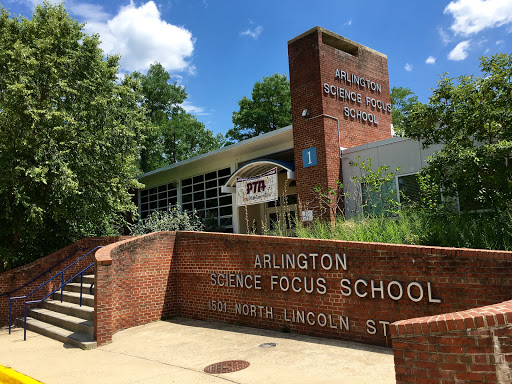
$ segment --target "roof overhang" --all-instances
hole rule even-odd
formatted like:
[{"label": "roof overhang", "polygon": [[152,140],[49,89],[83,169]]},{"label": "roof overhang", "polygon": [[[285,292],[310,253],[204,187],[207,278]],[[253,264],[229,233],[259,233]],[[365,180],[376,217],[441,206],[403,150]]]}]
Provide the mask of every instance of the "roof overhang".
[{"label": "roof overhang", "polygon": [[295,179],[295,167],[293,162],[289,162],[266,159],[256,159],[245,164],[232,173],[225,183],[221,188],[222,193],[234,193],[236,188],[236,182],[238,177],[247,177],[259,175],[277,166],[278,171],[283,170],[287,171],[287,179]]}]

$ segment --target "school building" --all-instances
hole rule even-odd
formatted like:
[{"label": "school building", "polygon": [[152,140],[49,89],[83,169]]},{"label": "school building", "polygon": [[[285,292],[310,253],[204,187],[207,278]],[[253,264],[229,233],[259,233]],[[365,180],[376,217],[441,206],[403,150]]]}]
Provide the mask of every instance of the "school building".
[{"label": "school building", "polygon": [[146,185],[138,195],[139,216],[143,219],[153,212],[178,204],[187,212],[195,209],[200,216],[216,222],[220,231],[236,233],[263,233],[264,229],[270,229],[279,220],[284,220],[286,226],[290,217],[308,221],[323,214],[328,220],[333,213],[321,211],[315,187],[336,188],[336,181],[340,179],[351,198],[344,201],[344,209],[349,216],[364,197],[361,185],[352,182],[352,178],[360,174],[360,168],[352,166],[355,162],[370,159],[375,169],[382,165],[390,166],[390,170],[400,167],[393,181],[384,187],[395,192],[398,202],[403,195],[414,197],[418,189],[415,175],[424,166],[428,156],[441,147],[437,146],[424,150],[419,142],[401,137],[393,137],[388,69],[386,55],[319,27],[315,27],[288,42],[289,65],[292,111],[292,125],[180,162],[141,175],[138,180]]}]

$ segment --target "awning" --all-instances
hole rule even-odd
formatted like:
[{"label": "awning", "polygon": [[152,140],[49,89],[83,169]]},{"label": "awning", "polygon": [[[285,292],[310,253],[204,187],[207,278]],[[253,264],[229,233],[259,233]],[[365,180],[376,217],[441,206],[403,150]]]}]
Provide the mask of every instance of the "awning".
[{"label": "awning", "polygon": [[278,171],[283,170],[287,171],[287,179],[295,179],[295,166],[293,162],[289,162],[266,159],[257,159],[259,160],[254,160],[247,163],[233,172],[221,188],[222,193],[234,193],[236,188],[236,183],[237,177],[246,177],[255,176],[263,173],[277,166]]}]

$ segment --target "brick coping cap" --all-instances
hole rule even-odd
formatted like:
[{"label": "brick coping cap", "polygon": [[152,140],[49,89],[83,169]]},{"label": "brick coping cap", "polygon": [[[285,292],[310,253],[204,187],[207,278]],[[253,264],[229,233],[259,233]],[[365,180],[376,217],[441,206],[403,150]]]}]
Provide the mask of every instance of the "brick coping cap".
[{"label": "brick coping cap", "polygon": [[237,242],[258,237],[259,241],[263,243],[285,243],[296,244],[301,243],[329,247],[352,248],[364,250],[376,250],[403,253],[441,255],[447,255],[463,257],[482,257],[494,259],[512,260],[512,251],[478,249],[447,247],[418,245],[360,242],[352,241],[316,239],[289,237],[268,236],[262,235],[231,234],[206,232],[178,231],[176,233],[177,237],[196,238],[227,238]]},{"label": "brick coping cap", "polygon": [[258,235],[236,234],[228,234],[224,233],[187,231],[165,232],[163,231],[141,236],[125,237],[121,241],[109,244],[96,252],[96,259],[100,265],[111,265],[111,260],[109,255],[111,250],[122,244],[131,242],[137,239],[148,239],[159,233],[164,236],[176,236],[176,238],[196,239],[210,238],[208,239],[222,238],[237,242],[252,239],[257,236],[260,243],[274,243],[295,245],[300,244],[314,245],[327,248],[332,247],[339,247],[341,252],[345,248],[349,248],[372,251],[383,251],[395,253],[401,253],[431,255],[441,255],[463,257],[476,257],[507,260],[512,260],[512,251],[476,249],[432,246],[380,243],[361,242],[351,241],[299,238]]},{"label": "brick coping cap", "polygon": [[495,327],[512,324],[512,300],[496,304],[462,311],[411,319],[397,321],[390,325],[390,330],[392,338],[397,338],[407,336],[415,336],[426,335],[434,333],[446,333],[455,331],[470,330],[481,328]]}]

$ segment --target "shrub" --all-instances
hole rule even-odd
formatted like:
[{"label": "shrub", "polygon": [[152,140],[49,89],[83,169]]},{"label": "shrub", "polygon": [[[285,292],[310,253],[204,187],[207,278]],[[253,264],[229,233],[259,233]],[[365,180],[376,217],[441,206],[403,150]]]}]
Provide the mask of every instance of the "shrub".
[{"label": "shrub", "polygon": [[155,211],[148,217],[139,221],[129,229],[132,235],[141,235],[161,231],[176,231],[180,230],[185,231],[202,231],[204,228],[204,224],[198,216],[195,210],[192,212],[182,211],[179,205],[170,207],[165,211]]}]

